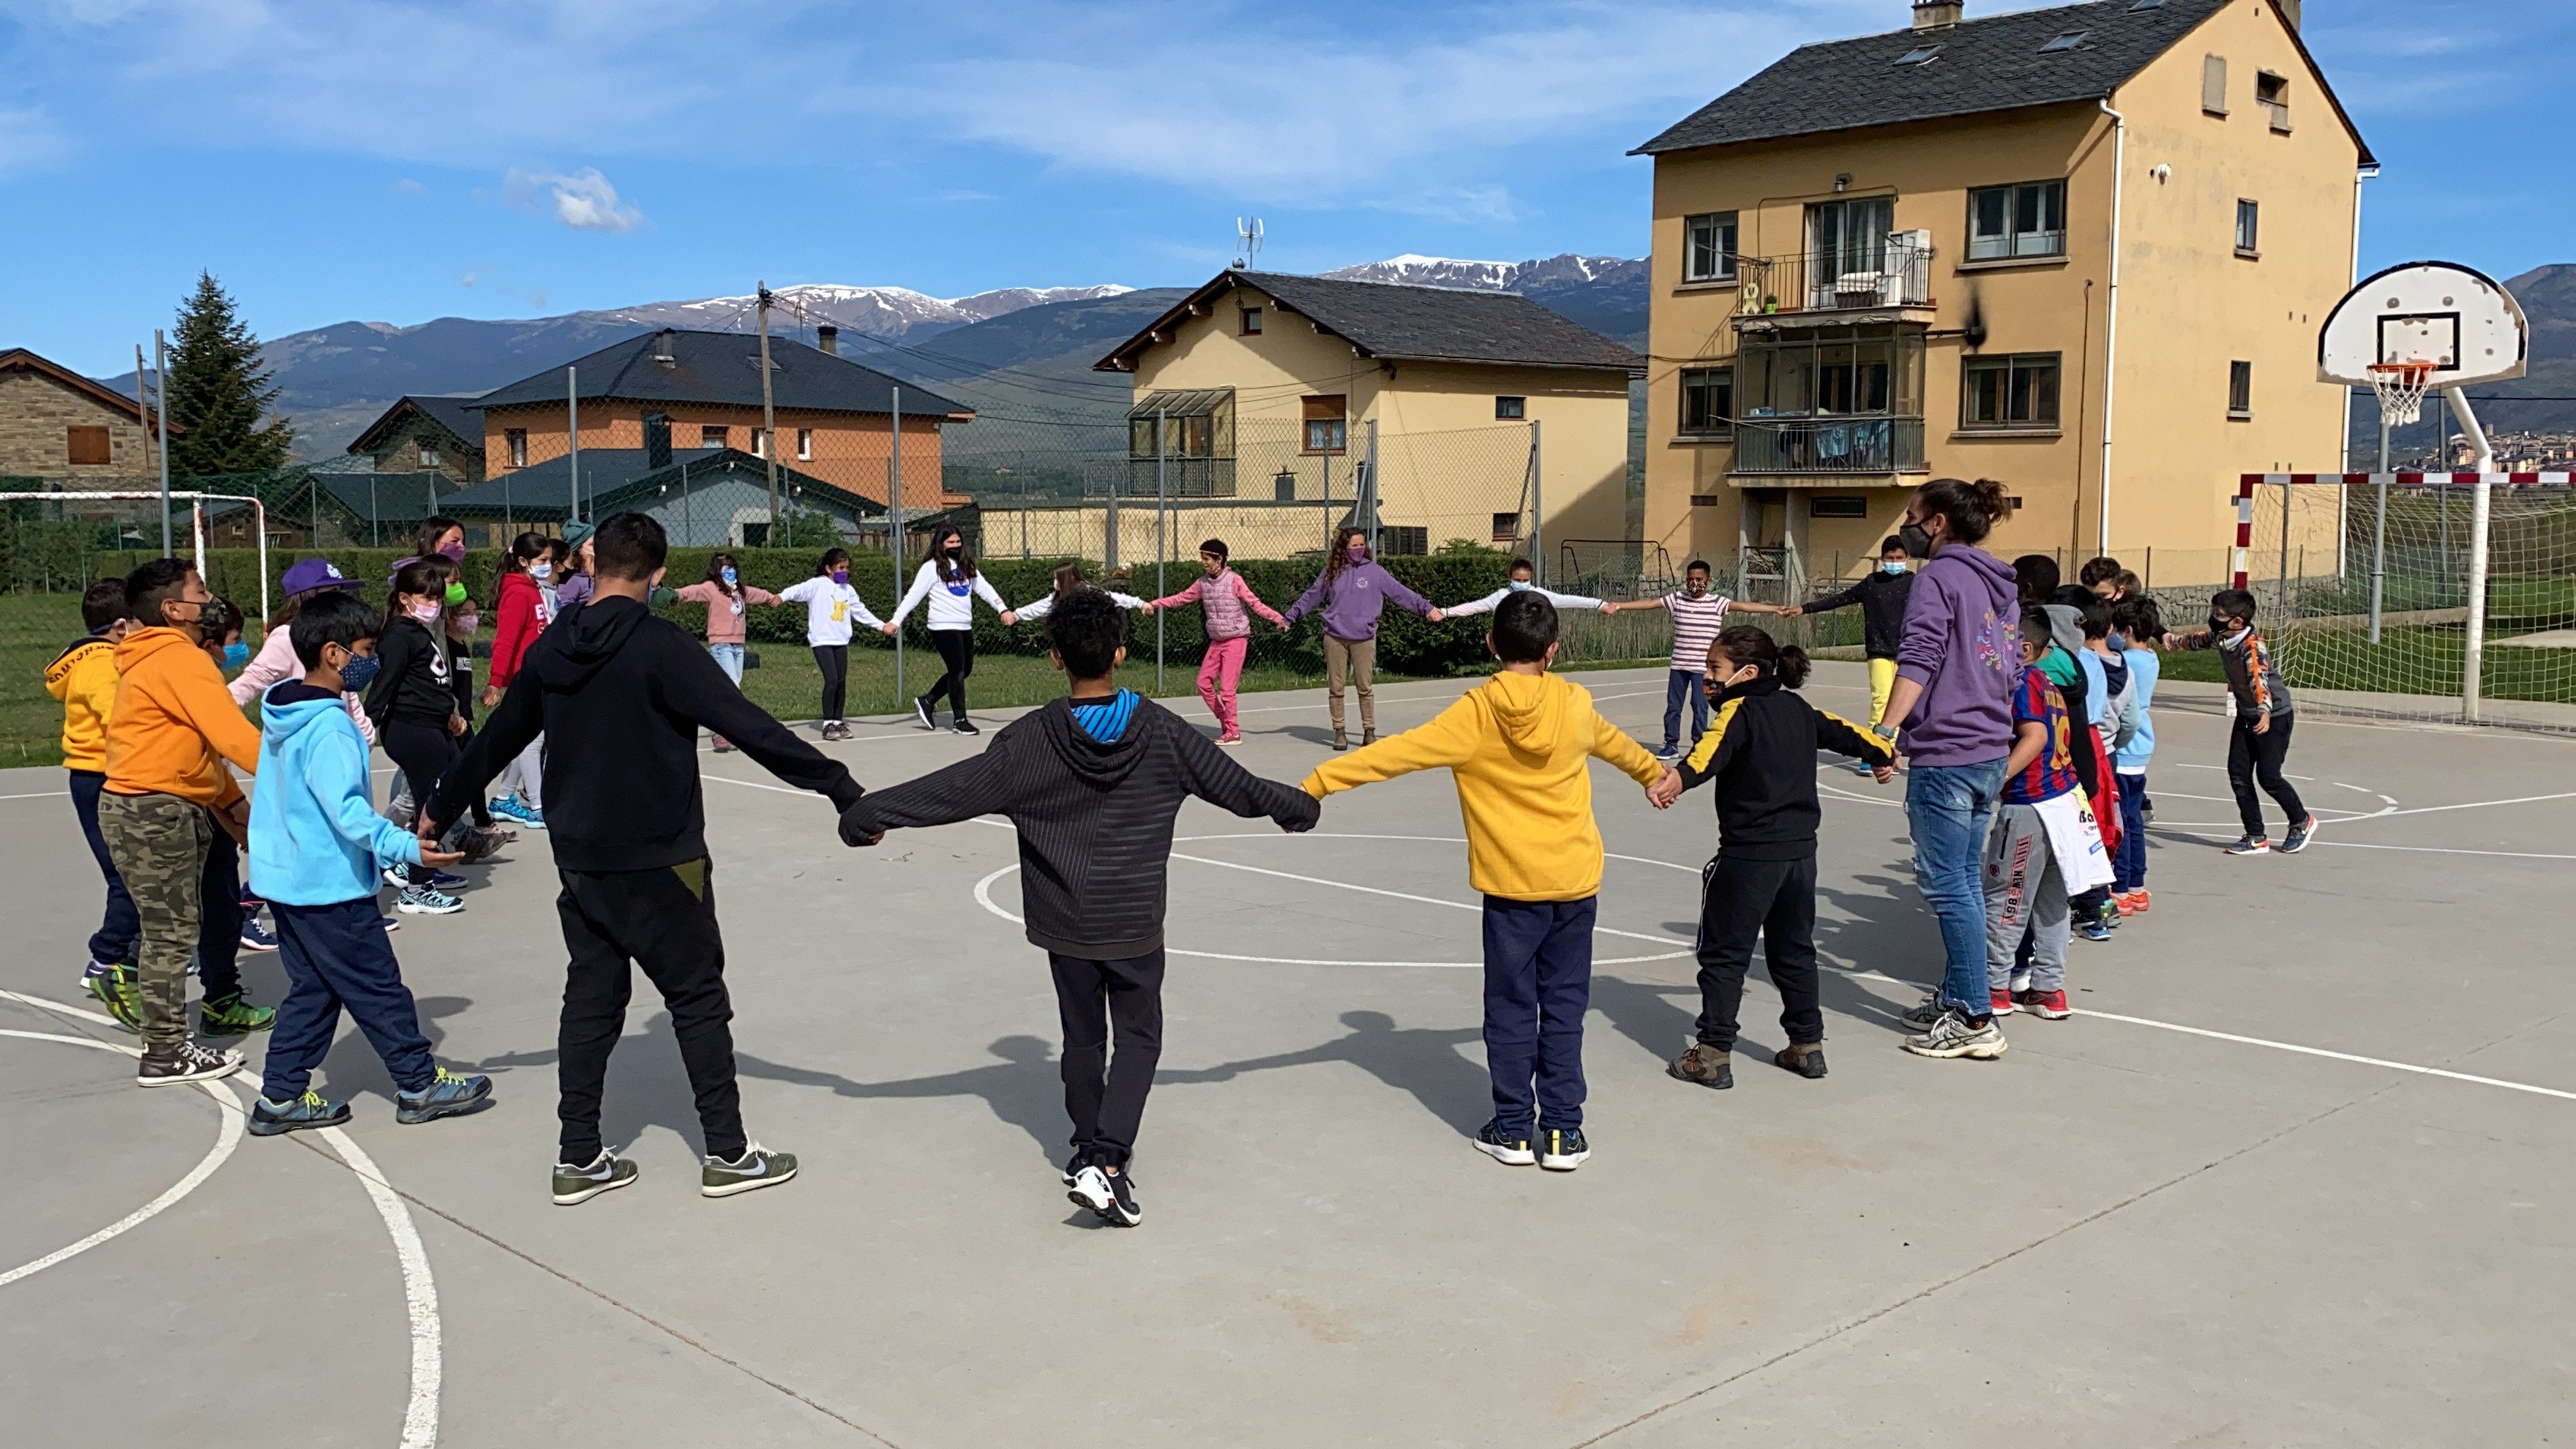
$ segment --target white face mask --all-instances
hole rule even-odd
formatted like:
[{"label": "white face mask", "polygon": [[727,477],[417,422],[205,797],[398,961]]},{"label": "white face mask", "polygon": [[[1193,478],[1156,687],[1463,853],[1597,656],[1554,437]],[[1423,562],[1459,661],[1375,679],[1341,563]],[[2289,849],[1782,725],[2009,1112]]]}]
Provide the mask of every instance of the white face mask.
[{"label": "white face mask", "polygon": [[1530,580],[1510,580],[1508,586],[1511,592],[1531,591],[1534,587],[1534,583]]},{"label": "white face mask", "polygon": [[537,562],[529,565],[527,571],[533,579],[541,583],[550,579],[552,574],[552,564],[548,562]]},{"label": "white face mask", "polygon": [[1902,575],[1908,571],[1908,564],[1902,560],[1883,561],[1881,565],[1882,572],[1889,575]]}]

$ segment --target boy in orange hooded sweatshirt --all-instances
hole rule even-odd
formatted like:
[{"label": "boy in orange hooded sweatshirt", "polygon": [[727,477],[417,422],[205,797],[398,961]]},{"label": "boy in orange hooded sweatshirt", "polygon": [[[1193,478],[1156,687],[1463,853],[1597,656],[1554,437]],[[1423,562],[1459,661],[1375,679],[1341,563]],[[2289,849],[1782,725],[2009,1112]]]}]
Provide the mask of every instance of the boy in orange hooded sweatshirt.
[{"label": "boy in orange hooded sweatshirt", "polygon": [[1581,1127],[1585,1088],[1580,1056],[1604,849],[1592,809],[1588,760],[1601,757],[1651,790],[1670,770],[1599,714],[1586,690],[1546,671],[1557,653],[1558,612],[1543,596],[1530,592],[1511,595],[1497,607],[1487,643],[1504,668],[1425,725],[1323,763],[1301,786],[1319,800],[1338,791],[1423,769],[1445,767],[1453,772],[1469,842],[1470,882],[1483,895],[1484,1037],[1496,1111],[1472,1144],[1504,1164],[1575,1170],[1590,1153]]},{"label": "boy in orange hooded sweatshirt", "polygon": [[142,926],[138,967],[131,982],[119,981],[112,1003],[135,1015],[145,1044],[137,1084],[149,1087],[229,1075],[241,1065],[239,1053],[207,1049],[192,1038],[186,1014],[186,971],[193,948],[206,992],[202,1025],[207,1036],[267,1029],[275,1012],[244,1002],[234,964],[239,942],[237,841],[244,838],[249,802],[224,765],[227,759],[249,773],[257,767],[260,735],[230,698],[221,674],[203,648],[201,622],[215,597],[185,560],[149,561],[129,575],[124,586],[133,626],[115,648],[118,682],[106,733],[106,779],[99,803],[99,824],[114,863],[134,899]]}]

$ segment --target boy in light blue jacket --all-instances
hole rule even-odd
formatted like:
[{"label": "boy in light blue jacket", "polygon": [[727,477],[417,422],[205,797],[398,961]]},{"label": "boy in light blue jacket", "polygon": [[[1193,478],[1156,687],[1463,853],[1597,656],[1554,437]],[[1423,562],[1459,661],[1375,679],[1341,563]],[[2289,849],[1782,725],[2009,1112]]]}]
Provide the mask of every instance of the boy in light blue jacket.
[{"label": "boy in light blue jacket", "polygon": [[381,626],[376,611],[345,591],[308,599],[288,628],[303,678],[274,684],[262,698],[262,737],[248,833],[252,890],[270,904],[290,985],[272,1030],[261,1095],[246,1123],[251,1134],[265,1136],[347,1122],[350,1108],[309,1089],[311,1074],[327,1054],[344,1007],[382,1058],[397,1088],[397,1120],[408,1125],[480,1110],[491,1102],[489,1077],[451,1073],[435,1063],[376,906],[380,870],[392,864],[443,866],[462,857],[423,846],[416,837],[376,813],[371,803],[367,745],[348,715],[343,691],[363,690],[375,671],[374,642]]}]

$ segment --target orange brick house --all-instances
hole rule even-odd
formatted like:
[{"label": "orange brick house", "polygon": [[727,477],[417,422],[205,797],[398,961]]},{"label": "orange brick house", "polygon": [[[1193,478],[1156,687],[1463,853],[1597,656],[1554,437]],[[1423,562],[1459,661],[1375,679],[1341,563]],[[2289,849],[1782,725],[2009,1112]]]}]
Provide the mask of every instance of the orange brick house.
[{"label": "orange brick house", "polygon": [[[778,463],[881,504],[887,498],[897,406],[900,410],[904,508],[931,512],[966,501],[946,494],[942,482],[942,429],[972,421],[973,410],[802,342],[773,336],[769,343]],[[584,450],[642,450],[645,416],[659,413],[670,420],[671,442],[678,448],[732,448],[766,458],[758,337],[752,334],[665,329],[632,338],[570,361],[579,404],[579,443]],[[568,379],[564,368],[553,368],[464,403],[481,417],[487,481],[569,452]]]}]

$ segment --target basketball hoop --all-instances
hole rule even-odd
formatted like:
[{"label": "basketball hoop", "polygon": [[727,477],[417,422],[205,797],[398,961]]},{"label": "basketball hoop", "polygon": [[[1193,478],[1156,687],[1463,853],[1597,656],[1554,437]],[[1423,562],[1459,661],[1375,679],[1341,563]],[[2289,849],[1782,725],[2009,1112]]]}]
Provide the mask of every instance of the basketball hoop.
[{"label": "basketball hoop", "polygon": [[2393,426],[2410,425],[2420,420],[2422,403],[2436,365],[2428,360],[2368,364],[2367,371],[2378,400],[2383,422]]}]

